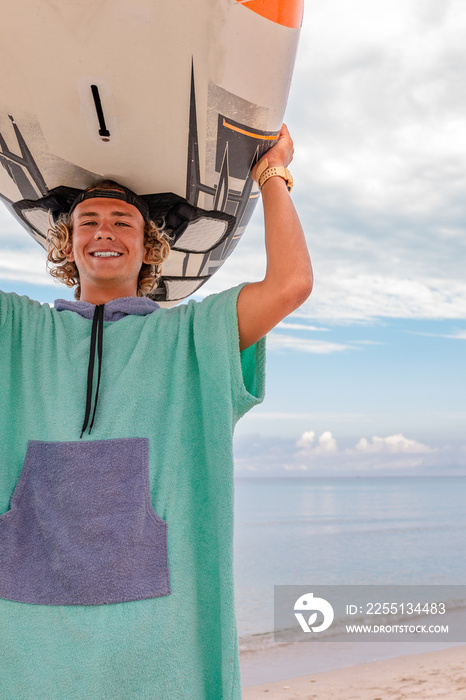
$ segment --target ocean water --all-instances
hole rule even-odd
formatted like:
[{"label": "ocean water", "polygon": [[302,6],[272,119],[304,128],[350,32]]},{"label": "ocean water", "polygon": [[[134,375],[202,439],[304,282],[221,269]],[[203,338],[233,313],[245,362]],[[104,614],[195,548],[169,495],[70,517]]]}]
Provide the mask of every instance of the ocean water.
[{"label": "ocean water", "polygon": [[236,479],[235,534],[235,575],[238,628],[241,650],[264,649],[273,645],[273,585],[357,585],[366,584],[389,585],[466,585],[466,516],[465,497],[466,477],[426,477],[350,478],[304,478]]}]

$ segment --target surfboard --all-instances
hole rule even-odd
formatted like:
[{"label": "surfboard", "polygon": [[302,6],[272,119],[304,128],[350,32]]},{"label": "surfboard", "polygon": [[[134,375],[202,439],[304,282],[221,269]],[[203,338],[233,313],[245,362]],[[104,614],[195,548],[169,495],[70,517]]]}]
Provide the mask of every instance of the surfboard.
[{"label": "surfboard", "polygon": [[[36,241],[45,248],[49,214],[42,201],[54,187],[85,188],[103,176],[116,180],[142,195],[174,193],[176,202],[185,201],[193,214],[186,225],[173,229],[171,252],[163,267],[162,276],[153,298],[168,306],[191,295],[215,273],[234,249],[245,230],[260,194],[250,175],[251,167],[276,140],[285,112],[303,12],[303,0],[53,0],[17,0],[3,6],[0,33],[0,198]],[[161,222],[165,222],[174,198],[161,196]]]}]

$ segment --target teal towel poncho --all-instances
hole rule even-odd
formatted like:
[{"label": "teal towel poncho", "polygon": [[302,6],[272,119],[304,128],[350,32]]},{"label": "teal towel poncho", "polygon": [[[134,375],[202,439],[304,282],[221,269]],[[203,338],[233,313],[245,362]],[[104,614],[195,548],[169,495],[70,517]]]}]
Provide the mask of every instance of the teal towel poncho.
[{"label": "teal towel poncho", "polygon": [[[98,410],[92,433],[80,441],[136,440],[148,445],[148,485],[153,511],[166,523],[170,593],[144,599],[91,605],[36,604],[0,598],[0,699],[5,700],[119,700],[236,700],[241,697],[233,589],[233,475],[232,436],[236,421],[264,397],[264,340],[240,353],[235,307],[240,287],[171,309],[160,309],[145,316],[131,315],[104,326],[104,354]],[[59,311],[13,294],[0,294],[0,401],[2,405],[0,431],[0,514],[10,512],[12,496],[19,480],[30,441],[58,445],[78,441],[86,399],[86,381],[91,321],[71,311]],[[0,528],[9,516],[0,516]]]}]

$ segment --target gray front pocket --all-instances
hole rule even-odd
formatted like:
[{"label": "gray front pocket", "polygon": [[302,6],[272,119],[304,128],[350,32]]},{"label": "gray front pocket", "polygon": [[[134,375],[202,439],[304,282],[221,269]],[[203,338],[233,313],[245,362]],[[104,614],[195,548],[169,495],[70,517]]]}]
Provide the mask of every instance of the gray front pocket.
[{"label": "gray front pocket", "polygon": [[167,525],[155,512],[151,504],[148,475],[148,440],[139,438],[62,443],[30,441],[20,479],[12,496],[10,510],[0,517],[0,597],[21,602],[54,605],[86,605],[122,602],[168,595],[170,591],[167,546]]}]

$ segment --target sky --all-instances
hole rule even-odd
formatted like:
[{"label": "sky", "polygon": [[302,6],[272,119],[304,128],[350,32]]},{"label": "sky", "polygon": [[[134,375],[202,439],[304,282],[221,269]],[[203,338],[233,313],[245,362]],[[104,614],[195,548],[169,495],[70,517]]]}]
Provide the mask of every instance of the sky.
[{"label": "sky", "polygon": [[[295,181],[292,197],[303,224],[314,264],[315,284],[311,298],[267,337],[267,398],[238,423],[235,440],[235,467],[238,476],[299,476],[466,475],[465,394],[466,308],[466,236],[466,76],[466,4],[456,0],[307,0],[286,119],[295,144],[295,157],[290,167]],[[58,296],[72,298],[67,289],[44,275],[45,255],[5,210],[0,206],[0,288],[50,302]],[[202,289],[202,296],[247,281],[260,280],[266,266],[260,205],[239,245],[223,267]]]}]

